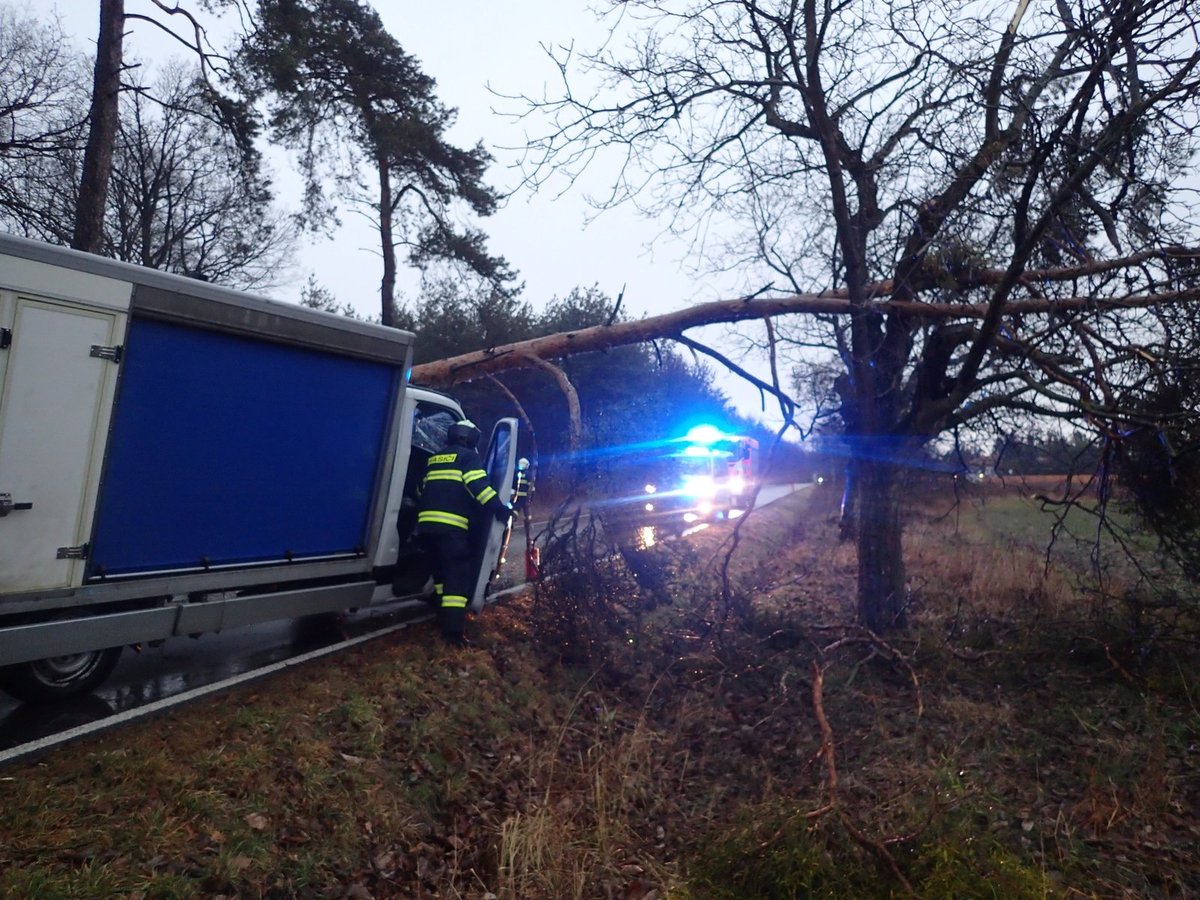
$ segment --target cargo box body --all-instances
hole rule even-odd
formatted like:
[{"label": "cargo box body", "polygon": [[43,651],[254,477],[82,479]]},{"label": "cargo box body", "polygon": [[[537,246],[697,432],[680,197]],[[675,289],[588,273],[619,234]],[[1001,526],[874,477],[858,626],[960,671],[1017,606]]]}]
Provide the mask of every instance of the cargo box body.
[{"label": "cargo box body", "polygon": [[143,318],[135,312],[127,334],[119,389],[102,476],[102,486],[84,580],[346,556],[364,557],[371,540],[377,486],[383,473],[402,370],[394,365]]},{"label": "cargo box body", "polygon": [[[171,599],[216,597],[222,592],[267,596],[314,587],[312,595],[292,595],[295,614],[369,601],[385,544],[394,554],[396,541],[384,526],[396,472],[403,478],[408,449],[399,445],[413,335],[31,241],[0,235],[0,666],[49,650],[66,654],[96,639],[83,636],[60,642],[65,631],[45,626],[85,612],[121,613],[140,622],[187,618],[179,609],[163,614]],[[110,645],[165,636],[158,625],[117,629],[104,637]],[[110,628],[92,621],[84,631]]]}]

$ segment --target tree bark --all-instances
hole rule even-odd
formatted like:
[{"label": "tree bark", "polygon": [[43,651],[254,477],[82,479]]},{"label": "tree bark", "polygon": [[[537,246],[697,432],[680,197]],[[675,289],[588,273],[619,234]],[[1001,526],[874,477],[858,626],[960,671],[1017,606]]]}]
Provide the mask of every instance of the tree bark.
[{"label": "tree bark", "polygon": [[386,157],[381,155],[377,159],[377,167],[379,182],[379,220],[383,273],[381,281],[381,324],[390,327],[395,327],[395,290],[397,271],[394,240],[392,188],[390,178],[390,165]]},{"label": "tree bark", "polygon": [[839,510],[839,539],[844,542],[856,538],[858,533],[857,521],[859,476],[859,469],[852,457],[847,462],[844,469],[844,481],[842,495]]},{"label": "tree bark", "polygon": [[71,247],[96,254],[102,248],[104,235],[104,219],[119,111],[118,107],[123,53],[123,40],[125,19],[124,0],[101,0],[98,38],[88,139],[85,148]]},{"label": "tree bark", "polygon": [[859,514],[857,539],[858,557],[858,620],[873,632],[884,632],[903,626],[906,606],[905,573],[902,551],[902,524],[898,483],[898,470],[894,464],[885,460],[861,459],[856,462],[858,481],[855,499]]}]

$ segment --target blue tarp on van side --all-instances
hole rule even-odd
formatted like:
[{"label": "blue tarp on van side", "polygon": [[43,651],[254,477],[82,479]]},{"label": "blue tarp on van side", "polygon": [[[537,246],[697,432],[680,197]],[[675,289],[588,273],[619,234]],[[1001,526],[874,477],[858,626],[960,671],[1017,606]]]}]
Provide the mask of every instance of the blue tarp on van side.
[{"label": "blue tarp on van side", "polygon": [[399,367],[169,323],[134,318],[126,344],[88,566],[88,577],[356,553],[364,548],[401,373]]}]

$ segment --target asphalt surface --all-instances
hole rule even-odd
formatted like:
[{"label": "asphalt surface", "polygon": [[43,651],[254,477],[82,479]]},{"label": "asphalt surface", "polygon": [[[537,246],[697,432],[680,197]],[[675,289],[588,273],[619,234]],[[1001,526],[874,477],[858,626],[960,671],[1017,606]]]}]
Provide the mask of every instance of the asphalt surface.
[{"label": "asphalt surface", "polygon": [[0,695],[0,751],[179,695],[392,626],[428,616],[426,605],[409,601],[382,606],[340,617],[328,616],[279,621],[226,632],[205,634],[195,639],[176,638],[138,652],[126,647],[113,674],[93,694],[52,705],[26,705]]}]

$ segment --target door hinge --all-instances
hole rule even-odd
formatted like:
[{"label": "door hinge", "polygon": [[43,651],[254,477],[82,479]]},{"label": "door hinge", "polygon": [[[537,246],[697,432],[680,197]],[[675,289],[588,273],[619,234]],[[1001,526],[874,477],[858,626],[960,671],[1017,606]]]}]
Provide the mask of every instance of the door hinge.
[{"label": "door hinge", "polygon": [[0,328],[0,349],[7,349],[11,346],[13,334],[12,330],[7,328]]},{"label": "door hinge", "polygon": [[60,560],[86,559],[90,545],[86,543],[76,546],[60,547],[57,550],[56,558]]},{"label": "door hinge", "polygon": [[122,357],[123,349],[122,345],[109,346],[91,345],[90,352],[90,357],[103,359],[111,361],[115,363],[119,363]]}]

